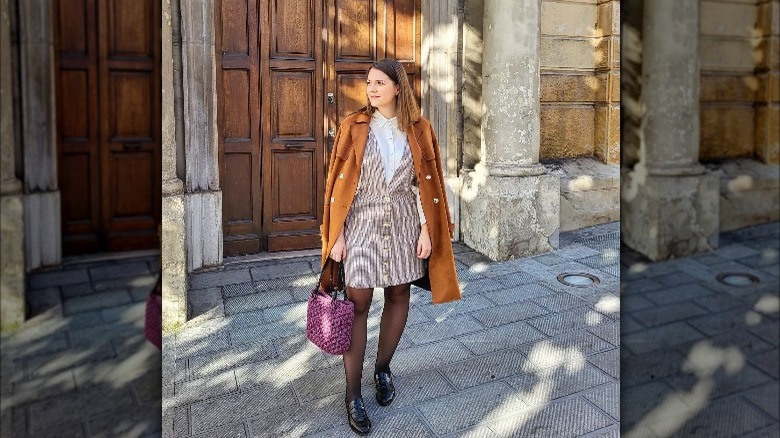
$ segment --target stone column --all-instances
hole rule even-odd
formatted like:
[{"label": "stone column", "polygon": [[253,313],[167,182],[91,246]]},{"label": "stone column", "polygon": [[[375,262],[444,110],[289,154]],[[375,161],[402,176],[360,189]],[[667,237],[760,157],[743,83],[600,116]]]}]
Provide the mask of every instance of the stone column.
[{"label": "stone column", "polygon": [[482,73],[482,96],[483,102],[481,159],[474,170],[463,171],[463,179],[461,222],[464,243],[495,260],[525,257],[557,249],[560,218],[560,179],[547,173],[539,161],[540,137],[540,25],[541,1],[485,0],[483,30],[484,47]]},{"label": "stone column", "polygon": [[24,146],[25,231],[27,271],[44,266],[60,264],[61,259],[61,238],[60,195],[57,182],[57,159],[54,42],[51,0],[30,0],[18,2],[21,76],[21,140]]},{"label": "stone column", "polygon": [[452,220],[455,224],[455,240],[459,238],[460,227],[459,176],[462,137],[461,110],[462,106],[458,97],[461,88],[459,60],[459,25],[461,21],[458,0],[430,0],[423,3],[422,55],[424,60],[422,72],[422,111],[424,116],[430,120],[439,142],[445,175],[446,193],[449,203]]},{"label": "stone column", "polygon": [[641,105],[638,162],[631,168],[621,169],[621,217],[622,239],[624,243],[654,260],[682,257],[717,247],[718,233],[719,180],[717,176],[708,174],[699,162],[699,0],[658,0],[644,2],[641,51]]},{"label": "stone column", "polygon": [[0,286],[0,332],[5,333],[18,327],[25,321],[25,257],[22,184],[16,176],[14,123],[15,109],[13,105],[13,77],[10,21],[12,14],[9,0],[0,0],[0,51],[3,57],[0,67],[0,230],[0,268],[2,275]]},{"label": "stone column", "polygon": [[222,195],[219,185],[218,160],[216,66],[214,27],[214,2],[206,0],[180,1],[182,50],[182,74],[184,135],[186,168],[185,197],[186,244],[189,272],[203,267],[221,265],[223,250],[222,215]]},{"label": "stone column", "polygon": [[178,5],[176,0],[173,9],[170,0],[161,0],[162,4],[161,52],[162,100],[162,136],[162,230],[161,253],[163,290],[163,326],[165,332],[175,332],[177,327],[186,322],[187,310],[187,283],[186,236],[183,182],[177,175],[177,136],[176,121],[174,75],[174,59],[181,60],[181,47],[180,40],[174,45],[172,25],[178,26]]}]

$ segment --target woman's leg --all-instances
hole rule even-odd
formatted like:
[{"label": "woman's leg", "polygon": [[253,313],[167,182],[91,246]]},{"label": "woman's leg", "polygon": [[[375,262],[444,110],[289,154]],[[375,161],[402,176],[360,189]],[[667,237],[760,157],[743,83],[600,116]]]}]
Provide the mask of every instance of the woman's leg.
[{"label": "woman's leg", "polygon": [[373,289],[369,288],[365,289],[347,287],[347,294],[351,302],[353,302],[355,315],[353,323],[350,348],[343,354],[343,358],[346,380],[346,397],[347,401],[354,400],[361,392],[361,387],[362,371],[367,339],[367,318],[372,299]]},{"label": "woman's leg", "polygon": [[405,326],[408,314],[410,299],[410,284],[405,284],[388,287],[384,289],[385,302],[381,319],[378,349],[375,371],[388,371],[390,362],[394,354]]}]

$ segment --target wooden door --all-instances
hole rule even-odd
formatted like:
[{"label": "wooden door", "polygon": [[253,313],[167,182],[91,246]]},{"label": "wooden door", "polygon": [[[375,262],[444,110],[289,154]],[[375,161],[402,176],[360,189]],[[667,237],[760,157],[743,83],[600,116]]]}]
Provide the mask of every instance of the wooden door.
[{"label": "wooden door", "polygon": [[64,254],[154,248],[159,246],[157,231],[160,215],[160,82],[159,53],[160,3],[154,0],[61,0],[56,2],[58,71],[57,98],[59,161],[58,173],[61,193],[63,248]]},{"label": "wooden door", "polygon": [[420,0],[223,0],[218,3],[216,16],[218,57],[220,170],[223,193],[224,247],[226,256],[259,252],[317,248],[321,245],[319,229],[321,223],[326,168],[337,125],[342,118],[365,104],[365,71],[374,60],[394,56],[402,60],[419,94]]}]

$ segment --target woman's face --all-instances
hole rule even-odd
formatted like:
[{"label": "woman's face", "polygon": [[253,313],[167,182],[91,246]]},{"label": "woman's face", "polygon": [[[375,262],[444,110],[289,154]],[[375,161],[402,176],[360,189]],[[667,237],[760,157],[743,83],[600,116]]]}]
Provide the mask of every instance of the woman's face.
[{"label": "woman's face", "polygon": [[367,81],[367,95],[372,106],[376,108],[381,108],[391,106],[394,108],[396,104],[396,100],[400,87],[394,84],[390,77],[380,70],[373,68],[369,70]]}]

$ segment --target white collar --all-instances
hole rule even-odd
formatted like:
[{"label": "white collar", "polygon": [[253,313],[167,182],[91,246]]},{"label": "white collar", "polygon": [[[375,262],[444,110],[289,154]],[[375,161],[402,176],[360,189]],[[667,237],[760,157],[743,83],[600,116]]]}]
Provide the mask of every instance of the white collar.
[{"label": "white collar", "polygon": [[389,123],[393,126],[397,128],[397,115],[389,119],[383,116],[380,111],[377,109],[373,112],[372,119],[379,127],[383,127]]}]

